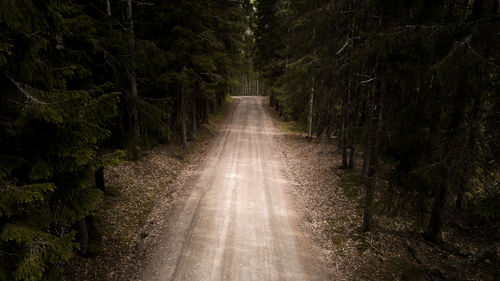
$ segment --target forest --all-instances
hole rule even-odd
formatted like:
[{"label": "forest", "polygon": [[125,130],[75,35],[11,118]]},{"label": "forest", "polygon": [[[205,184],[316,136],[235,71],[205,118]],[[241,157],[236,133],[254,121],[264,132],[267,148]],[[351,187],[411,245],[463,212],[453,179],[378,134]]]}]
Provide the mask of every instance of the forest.
[{"label": "forest", "polygon": [[[88,220],[106,189],[104,170],[121,162],[139,160],[144,151],[163,144],[174,143],[184,150],[196,136],[199,128],[218,112],[227,95],[265,95],[282,120],[296,122],[311,141],[335,142],[342,161],[343,186],[361,191],[362,219],[360,233],[379,229],[378,216],[398,217],[410,223],[413,231],[433,243],[447,245],[446,231],[459,231],[489,246],[474,258],[480,268],[486,258],[500,265],[500,0],[255,0],[12,0],[1,0],[0,8],[0,280],[54,280],[60,277],[66,263],[76,255],[85,256],[88,249]],[[500,278],[498,267],[487,274],[485,280]]]},{"label": "forest", "polygon": [[[310,138],[329,138],[335,134],[342,163],[340,168],[353,171],[346,174],[344,184],[362,189],[362,231],[370,231],[374,225],[374,215],[398,216],[411,223],[415,232],[422,233],[429,242],[444,242],[443,229],[458,229],[488,242],[490,247],[486,252],[497,251],[499,238],[500,184],[499,180],[500,132],[500,50],[500,4],[497,0],[455,1],[389,1],[367,0],[311,1],[258,1],[257,6],[255,66],[269,87],[270,102],[285,120],[298,120]],[[497,269],[492,280],[500,276]]]},{"label": "forest", "polygon": [[0,79],[1,89],[0,108],[0,280],[48,280],[58,275],[66,261],[77,252],[85,254],[86,245],[75,240],[77,233],[87,233],[86,217],[91,213],[104,191],[103,169],[123,159],[136,159],[140,157],[140,151],[161,143],[177,142],[186,148],[188,140],[193,138],[199,125],[207,121],[208,115],[216,112],[229,87],[233,84],[243,64],[241,33],[244,25],[241,4],[236,1],[154,1],[146,2],[110,0],[105,1],[9,0],[0,3]]}]

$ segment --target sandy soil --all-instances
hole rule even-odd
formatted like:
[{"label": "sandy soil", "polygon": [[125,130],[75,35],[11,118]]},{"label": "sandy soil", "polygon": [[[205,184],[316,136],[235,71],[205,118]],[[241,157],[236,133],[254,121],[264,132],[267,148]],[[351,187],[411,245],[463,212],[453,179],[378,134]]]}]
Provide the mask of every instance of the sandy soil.
[{"label": "sandy soil", "polygon": [[326,276],[319,260],[309,250],[307,239],[298,226],[294,209],[284,190],[287,183],[284,179],[275,136],[280,133],[266,109],[265,100],[261,97],[237,97],[235,102],[233,114],[224,125],[218,137],[188,184],[193,185],[192,191],[177,208],[171,225],[161,237],[155,252],[147,258],[147,264],[139,279],[144,280],[327,280]]}]

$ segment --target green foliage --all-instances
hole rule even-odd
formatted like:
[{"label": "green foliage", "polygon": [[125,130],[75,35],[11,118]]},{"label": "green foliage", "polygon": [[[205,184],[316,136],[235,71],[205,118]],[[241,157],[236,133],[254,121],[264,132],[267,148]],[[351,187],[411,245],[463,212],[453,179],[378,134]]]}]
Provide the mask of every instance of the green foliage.
[{"label": "green foliage", "polygon": [[18,213],[20,208],[27,205],[33,205],[39,202],[43,202],[46,197],[55,191],[56,187],[50,183],[45,183],[41,184],[32,184],[21,186],[12,186],[6,185],[1,188],[2,196],[0,199],[0,218],[8,218]]},{"label": "green foliage", "polygon": [[9,43],[3,47],[0,80],[5,84],[0,101],[1,114],[0,181],[0,259],[4,280],[47,280],[56,277],[64,262],[72,256],[77,245],[72,227],[76,221],[90,214],[101,197],[101,191],[86,186],[86,175],[91,171],[97,155],[97,145],[111,135],[107,125],[117,114],[118,93],[107,92],[107,85],[92,80],[92,66],[87,58],[95,52],[97,41],[91,37],[96,33],[91,19],[80,12],[82,7],[74,5],[69,1],[4,1],[1,14],[0,23],[4,28],[0,34],[0,41]]},{"label": "green foliage", "polygon": [[[76,0],[26,1],[1,1],[0,6],[0,83],[4,86],[0,92],[0,265],[0,280],[54,280],[78,246],[75,242],[75,223],[91,214],[102,196],[102,191],[93,187],[89,175],[101,168],[117,164],[125,158],[124,148],[132,145],[135,152],[158,143],[170,141],[182,133],[180,124],[208,122],[208,115],[217,113],[217,106],[225,97],[227,87],[238,78],[242,59],[242,31],[247,20],[242,6],[234,1],[184,1],[179,5],[171,1],[153,1],[148,5],[133,4],[134,31],[123,15],[127,14],[126,6],[111,0],[111,15],[105,15],[105,4],[99,0],[84,1]],[[132,94],[132,83],[137,89],[137,95]]]},{"label": "green foliage", "polygon": [[[298,0],[284,1],[262,0],[257,3],[256,48],[256,65],[271,86],[270,102],[284,118],[306,125],[310,94],[314,87],[313,127],[319,137],[323,132],[337,135],[340,151],[348,151],[350,147],[361,151],[370,162],[364,164],[364,173],[374,175],[376,199],[384,202],[386,214],[397,214],[414,219],[425,230],[424,219],[437,233],[443,223],[442,214],[451,207],[450,201],[455,201],[457,211],[463,215],[472,213],[481,218],[475,221],[487,222],[498,226],[498,193],[494,187],[498,185],[499,135],[499,54],[500,40],[496,31],[500,26],[497,1],[433,1],[382,1],[378,0],[342,1],[310,1]],[[355,172],[344,177],[342,185],[351,196],[363,186],[370,187],[370,182],[356,180]],[[384,188],[386,179],[391,187]],[[349,153],[344,153],[345,164]]]},{"label": "green foliage", "polygon": [[117,165],[124,160],[126,155],[124,151],[122,150],[115,150],[115,151],[111,153],[105,154],[99,157],[97,163],[98,161],[97,167],[104,167],[115,166]]},{"label": "green foliage", "polygon": [[5,243],[13,241],[20,247],[25,249],[21,262],[17,265],[17,269],[13,273],[13,280],[40,280],[45,279],[48,273],[53,273],[54,268],[62,261],[69,259],[73,254],[73,249],[78,245],[73,242],[74,238],[74,232],[69,233],[61,237],[55,236],[28,226],[20,222],[13,222],[6,225],[0,235],[0,240]]}]

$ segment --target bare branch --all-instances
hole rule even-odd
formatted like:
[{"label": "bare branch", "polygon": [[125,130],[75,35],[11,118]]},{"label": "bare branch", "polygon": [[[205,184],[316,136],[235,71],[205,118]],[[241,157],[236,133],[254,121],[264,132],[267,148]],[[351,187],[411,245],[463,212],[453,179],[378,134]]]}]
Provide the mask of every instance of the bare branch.
[{"label": "bare branch", "polygon": [[36,98],[28,91],[29,87],[18,82],[14,80],[11,76],[7,76],[7,77],[16,87],[18,91],[22,94],[31,102],[37,104],[47,105],[47,103],[39,100]]},{"label": "bare branch", "polygon": [[138,5],[139,6],[143,5],[146,6],[155,6],[155,4],[153,3],[144,2],[136,1],[131,1],[134,3]]},{"label": "bare branch", "polygon": [[341,49],[336,53],[337,55],[341,53],[348,45],[351,40],[349,37]]},{"label": "bare branch", "polygon": [[360,84],[370,83],[371,82],[376,80],[380,80],[377,78],[370,78],[372,79],[365,80],[360,82]]}]

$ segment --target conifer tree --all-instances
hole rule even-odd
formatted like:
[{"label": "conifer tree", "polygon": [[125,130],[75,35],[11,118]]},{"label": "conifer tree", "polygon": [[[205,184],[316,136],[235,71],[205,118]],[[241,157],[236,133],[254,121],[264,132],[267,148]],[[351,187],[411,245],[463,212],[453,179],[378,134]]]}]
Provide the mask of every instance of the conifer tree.
[{"label": "conifer tree", "polygon": [[73,255],[75,249],[84,246],[75,243],[75,224],[89,214],[98,202],[102,192],[86,184],[87,173],[92,170],[96,154],[96,146],[98,142],[108,137],[110,133],[103,124],[113,117],[116,111],[116,95],[106,90],[106,86],[94,83],[88,60],[95,50],[94,42],[95,29],[88,17],[82,13],[81,8],[66,1],[33,1],[13,2],[2,2],[0,21],[3,27],[1,34],[2,50],[1,54],[0,79],[6,87],[2,91],[1,100],[2,136],[1,140],[0,185],[0,278],[8,280],[43,280],[55,278],[65,261]]},{"label": "conifer tree", "polygon": [[[498,100],[493,93],[498,90],[498,52],[493,51],[500,41],[493,31],[498,25],[499,1],[443,1],[436,3],[425,1],[400,2],[373,0],[317,1],[262,1],[257,3],[256,52],[257,65],[263,69],[271,87],[270,101],[284,118],[296,120],[316,131],[317,137],[326,132],[335,134],[342,157],[342,168],[354,168],[355,150],[362,151],[365,198],[363,229],[367,231],[373,228],[372,219],[376,207],[381,201],[377,194],[396,199],[392,207],[414,216],[417,222],[427,219],[419,228],[429,240],[437,241],[446,222],[444,218],[451,197],[462,214],[466,207],[470,212],[497,197],[498,192],[492,192],[496,185],[490,175],[498,166],[497,146],[491,142],[498,123],[491,120]],[[382,164],[392,166],[390,190],[383,194],[378,178]],[[312,122],[305,116],[309,109],[307,86],[312,79],[316,80]],[[492,220],[494,215],[478,212]],[[317,35],[315,40],[311,40],[312,29]]]},{"label": "conifer tree", "polygon": [[122,149],[133,146],[132,158],[136,158],[136,147],[146,148],[180,135],[186,146],[188,133],[194,137],[201,121],[207,122],[209,113],[215,113],[240,71],[242,30],[245,23],[243,6],[235,1],[156,1],[146,2],[99,0],[28,1],[3,1],[0,5],[0,81],[4,87],[0,93],[0,268],[0,280],[50,280],[59,274],[66,260],[76,253],[85,254],[89,246],[87,221],[105,189],[104,171],[107,166],[115,164],[123,157]]}]

